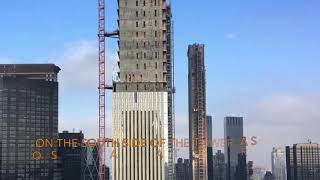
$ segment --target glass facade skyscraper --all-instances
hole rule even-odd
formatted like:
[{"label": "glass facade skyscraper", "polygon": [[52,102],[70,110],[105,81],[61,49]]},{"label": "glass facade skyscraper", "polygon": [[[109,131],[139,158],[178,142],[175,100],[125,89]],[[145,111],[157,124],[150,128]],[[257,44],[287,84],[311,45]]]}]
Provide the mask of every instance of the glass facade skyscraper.
[{"label": "glass facade skyscraper", "polygon": [[[39,180],[43,179],[50,180],[59,178],[56,174],[56,162],[50,154],[57,149],[51,148],[38,149],[36,146],[36,139],[53,139],[57,138],[58,132],[58,80],[57,76],[60,68],[52,64],[41,64],[37,65],[27,64],[0,64],[0,131],[1,135],[0,142],[0,179],[7,180]],[[36,151],[38,151],[37,156],[31,156]],[[41,153],[41,159],[35,160],[40,157],[38,153]]]}]

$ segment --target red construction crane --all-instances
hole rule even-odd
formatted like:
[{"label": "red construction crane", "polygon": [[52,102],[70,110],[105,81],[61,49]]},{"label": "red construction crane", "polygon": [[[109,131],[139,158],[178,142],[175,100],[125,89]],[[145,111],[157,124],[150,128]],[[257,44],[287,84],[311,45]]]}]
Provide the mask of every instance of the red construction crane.
[{"label": "red construction crane", "polygon": [[[105,87],[105,0],[98,0],[99,2],[99,35],[98,33],[99,41],[99,138],[100,142],[104,142],[105,140]],[[99,143],[99,180],[105,180],[105,143]]]},{"label": "red construction crane", "polygon": [[105,116],[105,90],[111,90],[113,89],[112,85],[108,87],[105,83],[105,55],[106,37],[113,38],[119,38],[119,30],[117,30],[107,33],[105,27],[105,0],[98,0],[99,2],[98,15],[99,13],[99,31],[98,35],[99,41],[99,141],[104,143],[100,143],[99,148],[99,180],[105,180],[105,143],[106,139]]}]

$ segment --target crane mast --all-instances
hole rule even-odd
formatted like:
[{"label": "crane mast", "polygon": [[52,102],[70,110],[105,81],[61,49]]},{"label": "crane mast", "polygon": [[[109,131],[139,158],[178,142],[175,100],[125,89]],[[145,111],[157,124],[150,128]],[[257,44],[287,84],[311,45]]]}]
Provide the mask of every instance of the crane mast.
[{"label": "crane mast", "polygon": [[99,7],[98,11],[99,17],[99,32],[98,36],[99,40],[99,143],[99,180],[105,180],[105,127],[105,0],[98,0],[99,2]]}]

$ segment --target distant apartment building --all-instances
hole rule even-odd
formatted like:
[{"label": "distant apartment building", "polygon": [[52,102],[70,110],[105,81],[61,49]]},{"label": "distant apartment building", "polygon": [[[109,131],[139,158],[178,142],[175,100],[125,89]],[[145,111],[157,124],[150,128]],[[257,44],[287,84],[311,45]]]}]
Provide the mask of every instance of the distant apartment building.
[{"label": "distant apartment building", "polygon": [[226,170],[225,157],[221,150],[218,150],[214,156],[213,157],[213,180],[226,180]]},{"label": "distant apartment building", "polygon": [[112,138],[122,141],[126,139],[132,140],[134,139],[145,140],[149,142],[154,139],[158,140],[165,139],[163,146],[154,146],[150,143],[143,147],[126,147],[121,143],[119,147],[113,147],[113,151],[117,152],[118,156],[112,159],[112,180],[147,179],[162,180],[167,179],[172,180],[174,176],[173,145],[173,95],[174,91],[173,82],[173,63],[171,43],[172,43],[171,8],[167,1],[119,0],[118,2],[119,48],[120,70],[120,80],[114,83],[112,97]]},{"label": "distant apartment building", "polygon": [[[36,141],[39,139],[47,139],[49,140],[56,139],[58,135],[58,73],[61,69],[53,64],[0,64],[0,132],[1,136],[0,141],[0,179],[7,180],[35,180],[44,179],[48,180],[59,179],[56,160],[52,159],[51,153],[56,152],[57,148],[36,148]],[[40,152],[32,156],[36,151]]]},{"label": "distant apartment building", "polygon": [[212,116],[207,116],[207,139],[208,143],[206,144],[208,144],[207,149],[207,157],[208,163],[207,161],[208,167],[208,180],[213,180],[213,175],[214,177],[213,171],[214,173],[213,168],[213,148],[212,144],[213,140],[212,135]]},{"label": "distant apartment building", "polygon": [[238,180],[247,179],[247,175],[246,154],[246,145],[242,144],[241,144],[243,136],[243,118],[241,117],[225,117],[224,124],[224,128],[225,150],[225,159],[227,167],[226,168],[226,179],[229,180]]},{"label": "distant apartment building", "polygon": [[207,150],[207,136],[206,113],[206,103],[205,74],[204,51],[204,44],[194,44],[188,46],[188,56],[189,70],[188,74],[189,82],[189,86],[188,90],[189,94],[189,140],[190,144],[189,149],[189,155],[192,165],[192,174],[194,180],[208,180]]},{"label": "distant apartment building", "polygon": [[320,144],[306,143],[304,144],[295,144],[292,146],[287,146],[286,149],[286,160],[287,176],[287,180],[319,180],[320,178]]},{"label": "distant apartment building", "polygon": [[[62,180],[81,180],[82,178],[82,171],[81,166],[83,159],[82,140],[83,142],[84,137],[83,133],[80,131],[79,133],[64,131],[61,133],[59,133],[59,139],[63,139],[63,145],[62,145],[58,147],[58,151],[59,167],[60,167]],[[77,142],[73,144],[72,143],[72,142]]]},{"label": "distant apartment building", "polygon": [[192,180],[191,172],[192,168],[191,170],[191,164],[189,160],[188,159],[184,159],[180,158],[176,161],[178,162],[175,165],[175,172],[176,180]]},{"label": "distant apartment building", "polygon": [[273,148],[271,155],[272,175],[273,173],[274,180],[286,180],[286,168],[285,151],[283,149],[279,148]]}]

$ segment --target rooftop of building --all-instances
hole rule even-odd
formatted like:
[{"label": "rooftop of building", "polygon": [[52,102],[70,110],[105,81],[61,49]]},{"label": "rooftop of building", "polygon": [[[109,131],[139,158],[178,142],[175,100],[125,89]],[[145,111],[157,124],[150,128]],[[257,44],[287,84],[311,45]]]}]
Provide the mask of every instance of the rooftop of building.
[{"label": "rooftop of building", "polygon": [[0,74],[53,74],[51,73],[57,74],[61,69],[57,66],[54,64],[0,64]]}]

